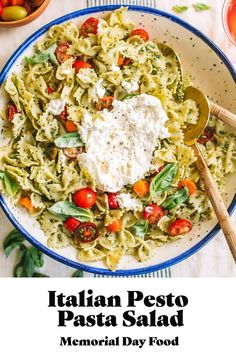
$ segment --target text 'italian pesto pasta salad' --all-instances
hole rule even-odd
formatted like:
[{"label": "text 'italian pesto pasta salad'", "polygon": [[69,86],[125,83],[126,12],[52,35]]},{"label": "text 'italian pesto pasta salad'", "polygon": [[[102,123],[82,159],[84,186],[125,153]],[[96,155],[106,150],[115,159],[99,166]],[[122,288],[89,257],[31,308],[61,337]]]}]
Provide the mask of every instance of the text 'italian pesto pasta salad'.
[{"label": "text 'italian pesto pasta salad'", "polygon": [[[0,149],[0,181],[2,192],[8,194],[12,202],[28,211],[39,223],[48,240],[48,247],[56,249],[71,246],[76,249],[78,260],[88,262],[103,260],[112,271],[116,269],[122,256],[131,255],[143,263],[157,253],[160,246],[184,236],[190,238],[192,226],[212,217],[212,210],[195,166],[195,157],[191,148],[185,145],[182,131],[189,123],[196,124],[198,120],[198,106],[192,99],[184,100],[185,87],[189,85],[188,77],[182,82],[175,57],[162,55],[160,44],[150,40],[148,32],[129,21],[126,8],[119,8],[106,19],[90,17],[79,28],[73,21],[51,27],[45,37],[36,44],[34,55],[25,58],[23,69],[7,78],[5,85],[8,101],[1,115],[4,120],[4,136],[9,137],[9,143]],[[235,172],[235,136],[227,130],[223,123],[211,118],[208,126],[198,141],[205,159],[219,188],[223,192],[226,174]]]}]

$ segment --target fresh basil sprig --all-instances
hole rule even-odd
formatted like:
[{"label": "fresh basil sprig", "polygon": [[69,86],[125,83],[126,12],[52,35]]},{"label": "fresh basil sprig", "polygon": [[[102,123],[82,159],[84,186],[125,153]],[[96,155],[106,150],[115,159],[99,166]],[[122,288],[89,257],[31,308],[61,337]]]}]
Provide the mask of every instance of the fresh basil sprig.
[{"label": "fresh basil sprig", "polygon": [[176,163],[173,163],[166,165],[160,173],[153,178],[151,183],[150,186],[150,196],[153,197],[160,194],[168,189],[177,174],[178,168],[178,164]]},{"label": "fresh basil sprig", "polygon": [[90,220],[93,219],[93,213],[89,210],[75,206],[72,202],[66,201],[62,201],[56,203],[48,209],[49,212],[55,215],[59,218],[64,221],[69,217],[74,217],[81,221],[81,222],[85,222]]},{"label": "fresh basil sprig", "polygon": [[185,202],[185,201],[189,199],[189,192],[187,188],[185,187],[183,187],[172,195],[166,198],[166,199],[162,204],[161,206],[165,209],[170,210]]},{"label": "fresh basil sprig", "polygon": [[8,173],[1,171],[0,172],[0,179],[2,179],[4,183],[5,188],[8,195],[13,196],[17,193],[19,189],[19,185],[18,184]]},{"label": "fresh basil sprig", "polygon": [[43,63],[50,60],[53,64],[58,65],[60,65],[59,64],[55,55],[55,51],[57,47],[57,45],[58,44],[54,43],[47,49],[46,50],[34,55],[33,57],[26,57],[25,60],[30,64],[38,64]]},{"label": "fresh basil sprig", "polygon": [[146,235],[148,228],[148,224],[147,220],[140,220],[136,222],[132,227],[132,229],[131,229],[134,235],[142,238]]},{"label": "fresh basil sprig", "polygon": [[6,257],[8,257],[12,251],[21,245],[25,240],[25,238],[16,230],[12,230],[8,235],[4,241],[3,246]]},{"label": "fresh basil sprig", "polygon": [[54,140],[55,145],[59,148],[75,148],[80,147],[84,145],[79,134],[76,132],[72,133],[69,133],[62,136]]},{"label": "fresh basil sprig", "polygon": [[209,10],[210,8],[210,6],[206,4],[202,3],[196,3],[192,5],[195,10],[195,11],[199,12]]},{"label": "fresh basil sprig", "polygon": [[188,10],[188,6],[184,6],[176,5],[177,6],[173,6],[172,9],[174,12],[178,13],[182,13]]}]

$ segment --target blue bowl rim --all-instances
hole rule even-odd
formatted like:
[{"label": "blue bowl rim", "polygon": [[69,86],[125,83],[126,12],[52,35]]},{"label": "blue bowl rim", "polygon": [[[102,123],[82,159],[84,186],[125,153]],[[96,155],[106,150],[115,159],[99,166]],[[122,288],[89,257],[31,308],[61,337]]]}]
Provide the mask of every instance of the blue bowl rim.
[{"label": "blue bowl rim", "polygon": [[[206,244],[219,232],[220,228],[219,223],[200,241],[190,249],[175,257],[167,261],[154,265],[136,269],[118,269],[117,271],[113,272],[108,269],[93,267],[86,264],[82,264],[68,259],[58,254],[42,244],[23,228],[8,207],[2,195],[0,195],[0,205],[8,218],[16,229],[23,234],[27,241],[28,241],[48,256],[68,266],[88,272],[108,276],[125,276],[138,275],[161,270],[174,265],[184,260],[192,255],[199,250]],[[9,71],[19,56],[34,42],[52,26],[82,16],[97,13],[112,11],[119,8],[121,5],[108,5],[104,6],[100,6],[87,8],[70,13],[50,22],[35,32],[19,46],[7,62],[0,74],[0,86],[3,83]],[[128,7],[130,12],[131,11],[147,13],[161,17],[164,17],[173,22],[174,22],[183,27],[201,39],[217,54],[227,68],[236,83],[236,71],[226,56],[216,45],[216,44],[200,31],[188,23],[177,17],[169,13],[148,7],[132,5],[122,5]],[[229,207],[228,211],[231,215],[236,208],[236,193]]]}]

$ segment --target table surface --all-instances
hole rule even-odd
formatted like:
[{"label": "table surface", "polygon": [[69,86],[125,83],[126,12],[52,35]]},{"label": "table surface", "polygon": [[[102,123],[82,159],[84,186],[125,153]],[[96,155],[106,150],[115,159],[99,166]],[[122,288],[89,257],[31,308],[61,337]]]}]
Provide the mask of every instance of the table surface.
[{"label": "table surface", "polygon": [[[221,231],[220,233],[199,252],[188,259],[171,268],[171,277],[205,277],[210,276],[217,277],[225,277],[236,276],[236,268],[233,261]],[[189,6],[189,10],[179,16],[201,30],[217,44],[236,66],[236,49],[227,38],[222,27],[221,14],[221,10],[224,0],[205,0],[204,3],[211,5],[211,10],[203,13],[196,13],[193,9],[191,5],[197,1],[191,0],[179,0],[175,1],[169,0],[158,0],[156,3],[160,9],[170,12],[173,5],[185,5]],[[13,52],[26,38],[43,25],[56,18],[73,11],[84,8],[88,5],[101,4],[106,1],[87,0],[51,0],[49,7],[37,20],[23,27],[12,29],[0,29],[1,54],[0,61],[0,69],[4,64]],[[0,277],[8,277],[12,276],[12,270],[16,261],[14,253],[6,260],[2,247],[2,241],[9,231],[13,228],[1,210],[0,211],[1,239],[0,246]],[[43,272],[51,276],[70,276],[73,270],[45,256],[45,264]],[[138,0],[129,0],[125,3],[138,3]],[[151,1],[146,0],[146,4],[150,3],[155,4],[155,0]],[[116,3],[119,1],[111,0],[106,3]],[[236,221],[236,213],[232,218]]]}]

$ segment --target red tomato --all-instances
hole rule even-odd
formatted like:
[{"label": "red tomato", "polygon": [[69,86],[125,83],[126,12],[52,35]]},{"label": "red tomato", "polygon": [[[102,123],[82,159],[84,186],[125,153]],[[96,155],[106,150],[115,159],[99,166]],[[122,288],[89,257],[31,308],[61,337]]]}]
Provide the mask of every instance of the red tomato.
[{"label": "red tomato", "polygon": [[164,212],[162,208],[159,206],[155,204],[150,204],[146,206],[143,211],[143,218],[149,222],[150,224],[154,224],[158,222],[163,215],[164,217]]},{"label": "red tomato", "polygon": [[132,59],[124,57],[121,55],[119,55],[118,62],[118,66],[123,67],[129,65],[132,61]]},{"label": "red tomato", "polygon": [[67,107],[67,106],[66,104],[64,110],[59,114],[61,115],[59,115],[61,119],[66,121],[68,116]]},{"label": "red tomato", "polygon": [[168,231],[168,235],[169,234],[172,236],[176,236],[182,234],[188,233],[192,228],[192,224],[189,220],[185,219],[178,219],[174,221],[169,225]]},{"label": "red tomato", "polygon": [[107,226],[107,230],[110,232],[118,232],[120,231],[122,226],[122,222],[121,219],[118,219],[116,220]]},{"label": "red tomato", "polygon": [[72,57],[73,56],[66,53],[69,47],[69,43],[65,42],[67,43],[63,43],[57,46],[55,53],[56,56],[59,63],[61,64]]},{"label": "red tomato", "polygon": [[76,60],[73,64],[73,68],[75,68],[75,72],[78,73],[80,69],[85,68],[93,68],[93,66],[87,62],[78,60]]},{"label": "red tomato", "polygon": [[10,6],[10,0],[1,0],[1,2],[3,6],[3,7]]},{"label": "red tomato", "polygon": [[54,92],[53,88],[49,86],[47,88],[47,93],[50,94]]},{"label": "red tomato", "polygon": [[82,208],[90,208],[96,203],[96,199],[97,195],[91,188],[87,187],[76,192],[73,197],[74,201],[75,205]]},{"label": "red tomato", "polygon": [[11,122],[14,118],[14,116],[17,112],[17,108],[15,104],[13,103],[9,103],[7,109],[7,116],[9,121]]},{"label": "red tomato", "polygon": [[63,151],[66,156],[71,159],[73,159],[77,157],[82,151],[82,149],[74,148],[64,148]]},{"label": "red tomato", "polygon": [[140,37],[145,41],[148,41],[149,40],[149,36],[147,32],[143,29],[136,29],[132,31],[130,35],[130,36],[134,36],[136,35]]},{"label": "red tomato", "polygon": [[108,195],[108,200],[109,208],[112,209],[118,209],[119,207],[118,201],[117,198],[117,193],[110,193],[106,194]]},{"label": "red tomato", "polygon": [[89,34],[93,34],[95,35],[97,34],[99,21],[97,18],[91,17],[90,17],[82,24],[81,29],[81,33],[84,37],[88,37]]},{"label": "red tomato", "polygon": [[100,98],[97,103],[96,105],[96,109],[99,111],[103,110],[104,109],[109,109],[109,110],[113,108],[112,104],[114,99],[114,97],[110,96],[105,96],[107,97]]},{"label": "red tomato", "polygon": [[67,132],[71,133],[73,132],[77,132],[77,128],[73,121],[69,120],[67,120],[65,124],[65,129],[66,127]]},{"label": "red tomato", "polygon": [[74,240],[76,243],[80,243],[80,242],[84,243],[88,243],[93,241],[95,240],[99,237],[99,233],[98,229],[96,225],[90,222],[85,222],[83,223],[82,223],[77,227],[75,231]]},{"label": "red tomato", "polygon": [[204,144],[213,139],[215,132],[215,131],[214,127],[207,126],[209,127],[206,127],[204,131],[197,141],[202,144]]},{"label": "red tomato", "polygon": [[69,217],[64,223],[65,228],[69,230],[69,231],[73,233],[76,229],[81,223],[81,222],[73,217]]}]

